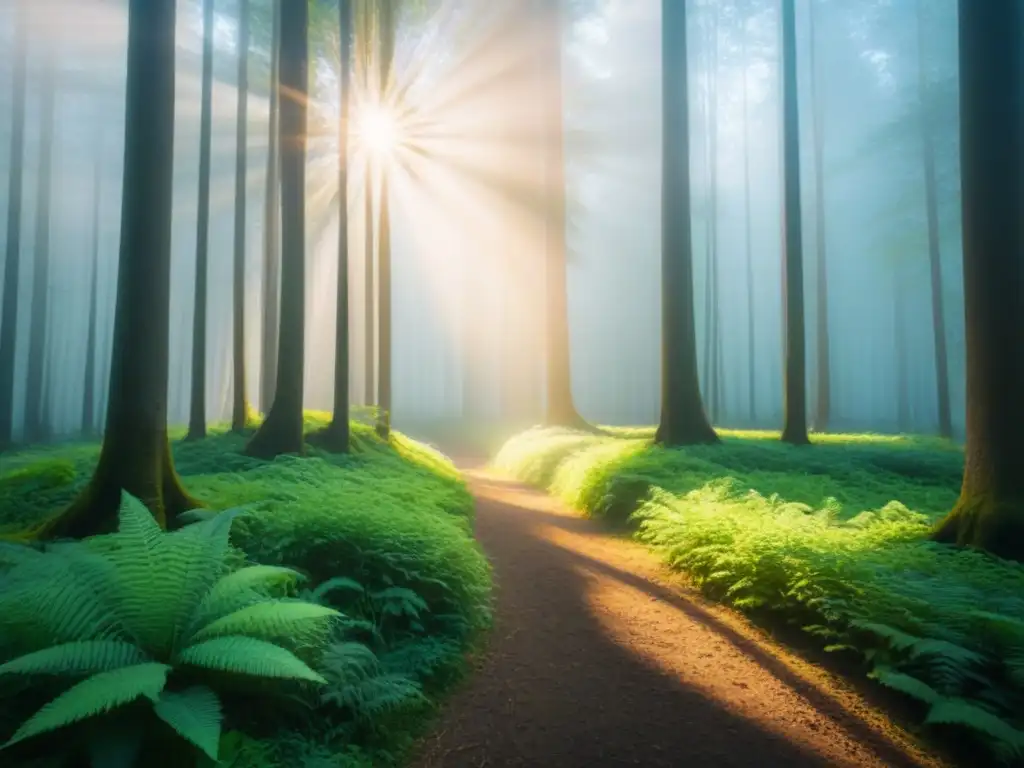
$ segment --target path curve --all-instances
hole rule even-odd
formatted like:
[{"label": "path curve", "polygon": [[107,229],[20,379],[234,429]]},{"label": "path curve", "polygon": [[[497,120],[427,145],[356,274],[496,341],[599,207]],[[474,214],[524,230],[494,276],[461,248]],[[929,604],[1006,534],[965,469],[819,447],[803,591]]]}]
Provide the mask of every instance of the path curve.
[{"label": "path curve", "polygon": [[477,500],[476,533],[495,569],[497,604],[494,632],[471,677],[446,705],[432,736],[424,740],[414,764],[420,768],[515,768],[692,767],[847,766],[861,768],[941,765],[921,752],[847,688],[772,643],[729,610],[709,605],[677,584],[644,546],[609,535],[598,523],[578,517],[546,495],[471,467],[465,473]]}]

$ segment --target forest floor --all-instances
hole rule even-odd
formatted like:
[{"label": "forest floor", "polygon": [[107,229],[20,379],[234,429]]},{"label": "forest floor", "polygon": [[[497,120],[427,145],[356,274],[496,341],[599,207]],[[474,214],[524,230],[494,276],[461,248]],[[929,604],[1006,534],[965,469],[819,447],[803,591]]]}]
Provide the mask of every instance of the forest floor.
[{"label": "forest floor", "polygon": [[734,612],[709,603],[667,571],[649,548],[614,534],[598,521],[582,518],[549,496],[463,461],[476,501],[476,533],[495,569],[497,596],[494,635],[465,686],[454,694],[413,764],[423,768],[548,766],[600,768],[604,766],[929,766],[942,764],[917,747],[913,740],[838,679],[781,647]]}]

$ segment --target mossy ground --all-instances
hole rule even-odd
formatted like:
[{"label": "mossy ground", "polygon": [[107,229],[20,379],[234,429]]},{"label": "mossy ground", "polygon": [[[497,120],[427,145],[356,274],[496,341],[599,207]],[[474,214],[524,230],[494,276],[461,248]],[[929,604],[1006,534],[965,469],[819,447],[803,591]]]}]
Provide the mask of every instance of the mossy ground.
[{"label": "mossy ground", "polygon": [[779,443],[777,433],[721,431],[722,445],[668,450],[652,444],[654,430],[609,428],[605,436],[536,428],[511,439],[496,456],[495,464],[522,480],[545,487],[581,512],[632,528],[636,536],[660,550],[671,567],[686,573],[707,595],[747,611],[791,623],[832,651],[848,655],[877,680],[921,702],[927,723],[982,739],[1000,757],[1024,761],[1024,566],[978,552],[935,544],[928,539],[934,525],[958,498],[963,467],[962,451],[955,445],[932,439],[874,435],[814,435],[812,446],[794,447]]},{"label": "mossy ground", "polygon": [[[309,445],[306,457],[284,456],[269,462],[245,456],[242,451],[252,430],[232,434],[226,425],[213,427],[207,440],[186,443],[183,430],[172,435],[175,464],[188,491],[212,510],[246,505],[252,512],[235,523],[231,537],[252,561],[293,566],[308,575],[310,588],[336,576],[358,581],[368,592],[397,586],[415,591],[430,607],[420,632],[392,638],[378,651],[384,671],[405,674],[421,683],[432,701],[462,674],[466,652],[490,621],[491,574],[489,566],[471,533],[472,498],[453,465],[442,454],[397,432],[386,443],[378,438],[370,426],[354,420],[352,453],[334,456]],[[261,717],[259,733],[232,731],[225,735],[221,752],[233,766],[384,766],[398,764],[432,715],[433,706],[396,707],[371,718],[345,719],[309,711],[300,719],[276,724]],[[0,534],[21,531],[65,506],[88,480],[99,453],[99,442],[80,442],[27,448],[0,456]],[[306,432],[322,429],[330,415],[309,413],[306,419]]]}]

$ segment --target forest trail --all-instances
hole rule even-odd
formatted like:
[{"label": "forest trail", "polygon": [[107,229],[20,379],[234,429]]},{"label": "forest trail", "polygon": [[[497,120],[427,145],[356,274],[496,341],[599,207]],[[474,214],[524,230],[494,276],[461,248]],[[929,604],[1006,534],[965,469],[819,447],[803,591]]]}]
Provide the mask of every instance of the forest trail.
[{"label": "forest trail", "polygon": [[495,568],[497,601],[494,631],[471,676],[446,704],[432,735],[425,739],[413,764],[422,768],[475,767],[597,768],[632,765],[654,768],[673,766],[787,766],[940,766],[898,735],[885,719],[825,673],[780,648],[725,609],[709,605],[677,584],[645,547],[609,534],[599,523],[577,516],[546,495],[488,473],[476,463],[461,463],[477,502],[476,534]]}]

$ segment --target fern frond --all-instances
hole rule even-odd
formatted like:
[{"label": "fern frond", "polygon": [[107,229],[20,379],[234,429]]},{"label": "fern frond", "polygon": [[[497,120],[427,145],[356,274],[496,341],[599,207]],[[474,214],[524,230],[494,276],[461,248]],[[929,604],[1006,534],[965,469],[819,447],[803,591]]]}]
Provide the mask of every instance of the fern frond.
[{"label": "fern frond", "polygon": [[930,686],[914,677],[894,670],[888,667],[879,665],[868,676],[887,686],[926,703],[934,703],[940,699],[940,694]]},{"label": "fern frond", "polygon": [[223,717],[220,700],[215,692],[204,686],[194,686],[180,692],[163,691],[153,706],[156,715],[174,729],[182,737],[196,746],[213,760],[217,760]]},{"label": "fern frond", "polygon": [[163,689],[170,667],[155,663],[146,663],[99,673],[77,684],[44,706],[20,727],[14,735],[2,748],[8,747],[31,737],[60,728],[85,719],[99,715],[143,697],[155,700]]},{"label": "fern frond", "polygon": [[248,637],[228,636],[214,638],[186,648],[177,655],[177,662],[197,667],[239,674],[270,678],[301,680],[324,684],[326,680],[289,651],[266,641]]},{"label": "fern frond", "polygon": [[927,724],[957,725],[969,728],[1011,746],[1019,751],[1024,751],[1024,733],[994,714],[966,700],[957,698],[942,698],[934,702],[925,720]]},{"label": "fern frond", "polygon": [[194,641],[229,635],[241,635],[260,638],[299,636],[305,632],[321,630],[329,620],[340,615],[338,611],[326,606],[300,601],[274,600],[253,604],[215,620],[198,630],[193,637]]},{"label": "fern frond", "polygon": [[193,633],[203,625],[246,606],[263,598],[271,589],[295,583],[303,579],[303,575],[293,569],[279,566],[263,565],[253,565],[244,567],[223,575],[210,589],[202,599],[192,618],[191,629]]},{"label": "fern frond", "polygon": [[149,661],[144,652],[133,644],[114,640],[93,640],[72,642],[53,646],[20,656],[0,666],[0,676],[5,674],[87,675],[144,663]]},{"label": "fern frond", "polygon": [[333,644],[326,649],[321,659],[320,668],[324,675],[332,685],[349,685],[369,677],[377,673],[380,668],[380,662],[372,650],[362,643],[354,642],[342,642]]},{"label": "fern frond", "polygon": [[25,560],[9,572],[0,599],[0,637],[29,650],[58,643],[107,637],[117,633],[120,627],[114,597],[118,581],[118,572],[110,562],[80,545],[68,545],[60,550]]}]

